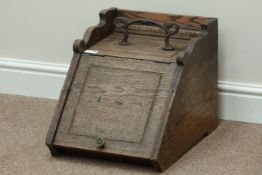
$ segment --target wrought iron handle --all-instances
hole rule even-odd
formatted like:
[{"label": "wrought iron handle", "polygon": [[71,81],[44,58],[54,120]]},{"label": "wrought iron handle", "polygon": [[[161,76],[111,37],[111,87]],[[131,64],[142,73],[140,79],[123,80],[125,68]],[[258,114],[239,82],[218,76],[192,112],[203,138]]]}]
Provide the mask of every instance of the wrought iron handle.
[{"label": "wrought iron handle", "polygon": [[178,25],[173,23],[171,24],[165,24],[153,21],[154,20],[144,19],[131,19],[123,17],[118,17],[114,19],[114,23],[116,27],[117,27],[122,31],[124,35],[123,39],[118,43],[121,45],[126,45],[128,44],[127,39],[128,41],[129,34],[128,27],[131,25],[147,25],[151,26],[158,27],[164,30],[166,34],[164,39],[165,45],[163,48],[163,50],[175,50],[175,48],[170,44],[170,40],[169,40],[171,36],[176,34],[179,30],[179,26]]}]

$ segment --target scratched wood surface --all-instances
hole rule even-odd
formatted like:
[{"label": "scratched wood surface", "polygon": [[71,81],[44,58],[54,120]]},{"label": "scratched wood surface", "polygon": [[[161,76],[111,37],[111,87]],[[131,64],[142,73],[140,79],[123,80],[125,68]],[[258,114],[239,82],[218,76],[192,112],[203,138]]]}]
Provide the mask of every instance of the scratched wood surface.
[{"label": "scratched wood surface", "polygon": [[173,102],[170,102],[168,110],[170,114],[166,121],[166,125],[162,131],[160,131],[160,137],[159,142],[156,147],[156,151],[154,156],[158,163],[155,164],[156,168],[163,171],[173,164],[177,159],[193,146],[206,136],[210,134],[217,126],[218,102],[218,90],[217,86],[218,76],[218,63],[217,52],[218,48],[217,44],[217,20],[208,26],[210,31],[207,36],[199,40],[195,43],[194,48],[188,47],[190,51],[182,70],[179,83],[176,85],[177,87],[173,95]]},{"label": "scratched wood surface", "polygon": [[139,18],[150,19],[154,20],[155,21],[166,23],[174,23],[178,24],[181,28],[199,30],[201,30],[201,25],[206,25],[214,20],[214,18],[210,18],[197,16],[175,15],[172,15],[164,13],[148,12],[141,11],[121,10],[121,9],[117,11],[117,16],[126,17],[133,19]]},{"label": "scratched wood surface", "polygon": [[106,9],[101,11],[99,14],[100,19],[99,24],[93,27],[89,27],[85,32],[83,39],[81,40],[78,39],[74,41],[73,46],[73,50],[74,52],[72,60],[61,92],[60,95],[56,108],[54,112],[53,118],[50,124],[50,125],[45,142],[45,143],[49,148],[52,155],[58,155],[60,151],[55,147],[54,142],[64,109],[72,83],[74,77],[79,64],[79,61],[81,56],[81,52],[85,50],[89,47],[95,44],[101,40],[113,31],[114,27],[113,22],[113,20],[116,16],[117,9],[115,8],[109,8],[111,9]]},{"label": "scratched wood surface", "polygon": [[76,110],[69,133],[77,135],[83,135],[95,138],[100,137],[118,141],[137,142],[137,143],[141,142],[146,123],[150,116],[150,112],[161,80],[161,74],[152,72],[147,72],[118,68],[90,65],[88,69],[89,69],[85,84],[81,93],[79,101],[77,105]]},{"label": "scratched wood surface", "polygon": [[[86,30],[83,39],[75,41],[73,46],[74,54],[68,74],[56,108],[54,116],[47,136],[46,143],[52,154],[69,153],[136,162],[149,164],[159,171],[164,171],[188,150],[205,136],[213,131],[217,125],[217,90],[218,70],[217,66],[218,40],[218,21],[214,18],[166,14],[160,13],[131,11],[111,8],[100,12],[100,20],[99,24]],[[164,51],[160,48],[164,45],[163,39],[165,35],[163,31],[150,26],[130,26],[129,45],[121,46],[117,45],[124,35],[115,27],[113,22],[116,17],[126,17],[132,19],[145,18],[162,23],[175,23],[181,28],[179,32],[170,38],[171,44],[175,46],[176,51]],[[103,148],[97,147],[96,138],[103,138],[106,144]],[[94,55],[85,54],[86,49],[99,51]]]},{"label": "scratched wood surface", "polygon": [[98,51],[97,55],[108,55],[120,57],[133,58],[144,60],[148,60],[155,61],[170,63],[171,62],[176,62],[176,54],[181,51],[187,46],[188,40],[178,39],[171,39],[170,41],[173,47],[174,46],[176,50],[172,51],[165,51],[161,48],[164,46],[164,41],[163,37],[147,36],[134,34],[129,36],[129,45],[119,45],[119,43],[123,37],[123,34],[118,32],[112,32],[109,36],[102,40],[98,43],[90,48],[90,50],[94,50]]},{"label": "scratched wood surface", "polygon": [[[65,107],[54,143],[56,146],[73,147],[95,151],[113,153],[145,158],[150,158],[159,128],[159,122],[162,120],[169,97],[175,73],[176,64],[167,64],[121,58],[82,55]],[[106,140],[105,148],[102,150],[96,147],[96,137],[102,137]]]}]

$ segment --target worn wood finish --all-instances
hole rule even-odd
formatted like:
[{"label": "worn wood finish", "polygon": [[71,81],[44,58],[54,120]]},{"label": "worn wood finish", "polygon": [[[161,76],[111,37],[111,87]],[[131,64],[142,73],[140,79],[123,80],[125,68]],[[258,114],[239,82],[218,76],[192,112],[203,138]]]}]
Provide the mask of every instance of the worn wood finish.
[{"label": "worn wood finish", "polygon": [[163,13],[147,12],[139,11],[119,10],[117,16],[121,16],[126,17],[131,19],[142,18],[149,19],[164,23],[173,23],[177,24],[182,28],[188,29],[201,30],[202,26],[201,28],[202,25],[206,25],[210,22],[216,19],[212,18],[210,18],[195,16],[176,15],[172,15]]},{"label": "worn wood finish", "polygon": [[117,154],[123,154],[131,156],[150,158],[152,149],[158,129],[160,117],[165,109],[165,105],[170,92],[170,87],[172,83],[175,70],[177,64],[163,64],[151,62],[109,57],[83,56],[81,60],[65,106],[61,121],[54,144],[58,146],[85,148],[94,151],[100,151],[96,146],[96,138],[106,138],[106,148],[102,151]]},{"label": "worn wood finish", "polygon": [[169,167],[174,162],[185,152],[215,129],[217,125],[217,93],[218,95],[217,86],[218,75],[217,52],[217,21],[215,21],[208,26],[210,31],[206,37],[202,38],[196,42],[193,48],[189,45],[187,49],[187,58],[185,64],[181,69],[180,81],[177,85],[176,91],[174,92],[172,102],[170,102],[169,115],[164,128],[160,134],[161,141],[158,144],[157,148],[158,152],[154,156],[155,160],[157,161],[156,168],[162,171]]},{"label": "worn wood finish", "polygon": [[57,105],[55,109],[54,115],[50,125],[45,144],[49,147],[52,154],[54,155],[58,154],[57,150],[53,145],[53,143],[61,117],[70,89],[73,79],[74,76],[77,69],[81,54],[80,53],[85,50],[90,46],[94,44],[102,39],[107,35],[111,33],[114,28],[113,26],[113,22],[112,21],[116,13],[116,8],[111,8],[106,10],[102,10],[99,14],[100,18],[100,22],[97,26],[88,28],[85,33],[83,40],[75,40],[73,47],[74,53],[70,66],[69,70],[66,77],[63,88],[60,95]]},{"label": "worn wood finish", "polygon": [[[153,165],[158,171],[164,171],[191,147],[216,128],[217,120],[217,20],[213,18],[197,17],[122,10],[111,8],[100,13],[100,24],[88,29],[82,40],[76,40],[74,44],[74,56],[47,136],[46,143],[54,155],[67,152],[123,160],[135,161]],[[164,33],[151,26],[132,26],[127,45],[118,45],[123,35],[119,30],[113,26],[113,22],[116,17],[127,17],[132,19],[145,18],[164,23],[175,23],[182,28],[179,33],[170,39],[170,44],[175,47],[174,51],[162,51]]]},{"label": "worn wood finish", "polygon": [[104,38],[114,30],[114,27],[113,20],[116,16],[117,10],[116,8],[109,8],[111,9],[106,9],[101,11],[99,14],[100,20],[98,25],[91,27],[89,27],[86,31],[82,40],[76,40],[73,47],[74,52],[78,52],[77,53],[81,52],[85,50],[91,46],[95,44]]},{"label": "worn wood finish", "polygon": [[58,154],[57,150],[54,146],[53,144],[55,136],[56,135],[58,126],[60,122],[61,116],[61,115],[63,112],[65,104],[72,82],[76,69],[77,69],[80,57],[80,54],[76,53],[75,53],[73,57],[71,62],[69,71],[68,72],[65,80],[64,85],[57,103],[52,121],[51,122],[50,126],[46,139],[46,144],[50,149],[50,150],[53,155],[57,155]]},{"label": "worn wood finish", "polygon": [[96,50],[100,51],[96,54],[99,55],[103,55],[121,57],[130,58],[134,58],[142,60],[147,60],[154,61],[163,62],[167,63],[176,62],[176,57],[178,52],[182,51],[187,46],[188,40],[179,39],[175,39],[173,37],[170,41],[172,45],[177,49],[171,52],[163,50],[162,48],[164,45],[163,41],[158,37],[147,36],[143,35],[132,34],[129,38],[129,42],[130,44],[123,46],[124,45],[119,45],[119,41],[121,41],[123,33],[120,33],[116,32],[111,34],[96,45],[95,45],[89,48],[92,50]]}]

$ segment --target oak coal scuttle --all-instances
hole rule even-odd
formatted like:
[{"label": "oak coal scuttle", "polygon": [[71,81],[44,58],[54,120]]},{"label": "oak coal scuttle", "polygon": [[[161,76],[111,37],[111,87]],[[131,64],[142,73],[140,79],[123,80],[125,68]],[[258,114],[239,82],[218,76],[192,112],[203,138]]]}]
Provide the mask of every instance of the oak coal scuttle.
[{"label": "oak coal scuttle", "polygon": [[100,23],[96,26],[88,28],[82,40],[76,40],[73,47],[74,55],[64,84],[46,140],[46,144],[54,156],[63,153],[69,153],[137,162],[151,165],[160,171],[164,171],[184,153],[216,128],[217,124],[217,52],[218,46],[217,19],[213,18],[187,16],[145,12],[131,11],[112,8],[100,12]]}]

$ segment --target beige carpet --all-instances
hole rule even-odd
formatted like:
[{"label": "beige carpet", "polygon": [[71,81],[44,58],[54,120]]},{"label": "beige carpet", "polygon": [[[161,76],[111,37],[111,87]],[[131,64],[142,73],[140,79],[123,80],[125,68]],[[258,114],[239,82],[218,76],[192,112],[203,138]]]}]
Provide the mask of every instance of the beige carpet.
[{"label": "beige carpet", "polygon": [[[68,156],[52,157],[44,143],[46,135],[56,102],[57,101],[37,98],[6,95],[0,95],[0,175],[97,175],[135,175],[159,174],[149,168],[126,164],[93,159]],[[172,175],[262,175],[262,125],[251,124],[236,122],[231,122],[221,121],[218,129],[192,149],[163,174]]]}]

